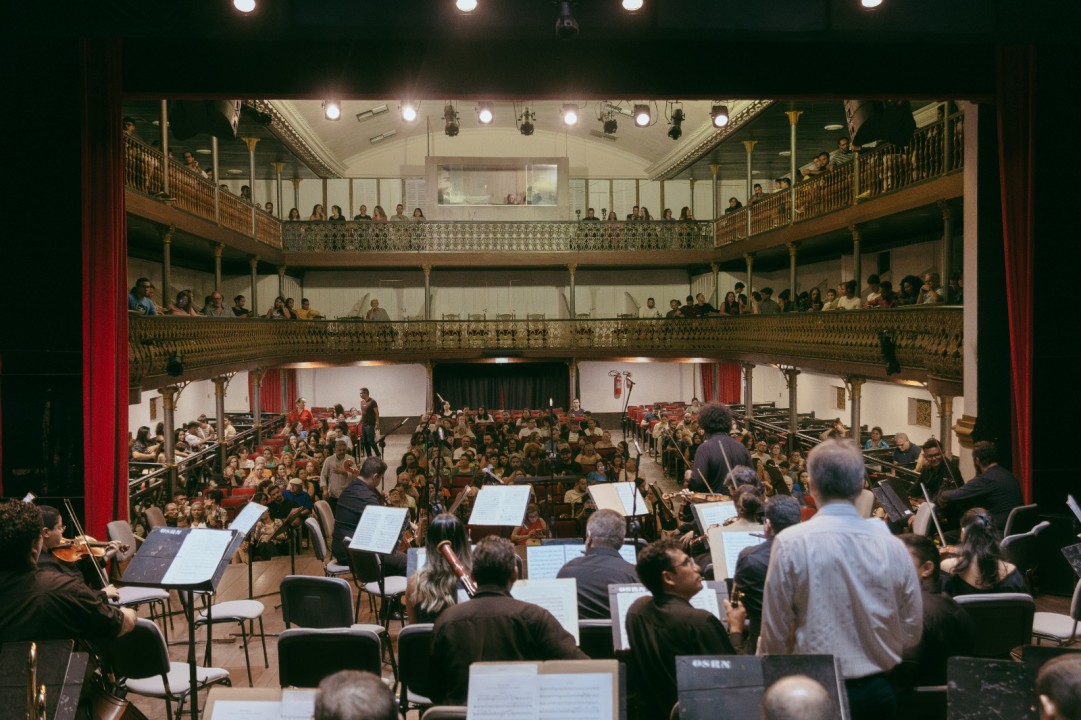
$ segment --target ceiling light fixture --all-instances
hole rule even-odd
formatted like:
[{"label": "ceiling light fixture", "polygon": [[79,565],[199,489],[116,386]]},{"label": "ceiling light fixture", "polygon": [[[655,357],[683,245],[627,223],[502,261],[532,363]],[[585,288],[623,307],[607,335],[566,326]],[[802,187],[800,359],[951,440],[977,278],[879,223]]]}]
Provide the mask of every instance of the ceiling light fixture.
[{"label": "ceiling light fixture", "polygon": [[327,120],[336,121],[341,119],[341,106],[339,101],[335,100],[324,100],[323,105],[324,115]]},{"label": "ceiling light fixture", "polygon": [[629,12],[635,12],[641,9],[644,4],[644,0],[622,0],[622,5],[625,10]]},{"label": "ceiling light fixture", "polygon": [[845,125],[838,123],[832,123],[824,126],[824,130],[832,132],[837,131],[844,129]]},{"label": "ceiling light fixture", "polygon": [[455,5],[460,12],[467,13],[473,12],[477,7],[477,0],[456,0]]},{"label": "ceiling light fixture", "polygon": [[882,0],[861,0],[861,5],[866,9],[873,9],[878,7],[882,4]]},{"label": "ceiling light fixture", "polygon": [[633,111],[635,124],[639,127],[645,127],[650,125],[651,121],[651,112],[648,104],[636,104]]},{"label": "ceiling light fixture", "polygon": [[573,126],[577,124],[578,120],[578,109],[577,105],[571,103],[567,103],[562,106],[562,115],[563,123],[567,126]]},{"label": "ceiling light fixture", "polygon": [[401,117],[404,122],[410,123],[415,122],[418,116],[418,104],[411,101],[403,101],[400,105],[400,109]]},{"label": "ceiling light fixture", "polygon": [[531,136],[534,132],[534,126],[533,121],[535,118],[535,113],[531,112],[526,107],[520,117],[519,131],[524,136]]},{"label": "ceiling light fixture", "polygon": [[711,109],[711,119],[713,126],[718,128],[725,127],[729,121],[729,115],[727,106],[722,104],[723,105],[713,105]]},{"label": "ceiling light fixture", "polygon": [[395,129],[390,129],[380,134],[370,138],[369,140],[372,145],[393,136],[397,134],[398,131]]},{"label": "ceiling light fixture", "polygon": [[494,118],[492,103],[486,101],[478,103],[477,110],[478,119],[481,124],[491,124]]},{"label": "ceiling light fixture", "polygon": [[603,132],[607,135],[612,135],[616,133],[618,129],[618,123],[612,111],[608,111],[599,118],[603,124]]},{"label": "ceiling light fixture", "polygon": [[672,112],[670,120],[671,126],[668,132],[668,136],[673,140],[679,140],[682,134],[681,125],[685,118],[685,114],[681,107],[676,107]]},{"label": "ceiling light fixture", "polygon": [[445,134],[450,137],[456,137],[459,133],[459,129],[458,115],[452,103],[448,103],[445,107],[444,111],[445,127]]},{"label": "ceiling light fixture", "polygon": [[252,12],[256,9],[256,4],[255,0],[233,0],[233,5],[236,10],[242,13],[247,14]]},{"label": "ceiling light fixture", "polygon": [[557,37],[567,40],[577,37],[579,30],[579,26],[573,15],[571,8],[572,2],[565,0],[559,3],[560,7],[560,13],[556,23],[556,31]]},{"label": "ceiling light fixture", "polygon": [[389,111],[389,107],[384,104],[382,105],[376,106],[356,114],[356,119],[359,121],[363,121],[385,113]]}]

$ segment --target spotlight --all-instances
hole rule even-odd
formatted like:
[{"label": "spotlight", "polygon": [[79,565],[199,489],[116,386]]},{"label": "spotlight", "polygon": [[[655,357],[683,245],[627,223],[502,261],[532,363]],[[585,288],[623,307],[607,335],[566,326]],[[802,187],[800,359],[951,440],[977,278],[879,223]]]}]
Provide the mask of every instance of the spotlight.
[{"label": "spotlight", "polygon": [[602,116],[604,134],[611,135],[615,134],[618,129],[618,123],[613,113],[609,112],[604,116]]},{"label": "spotlight", "polygon": [[324,115],[327,120],[336,121],[341,119],[341,106],[339,102],[335,100],[327,100],[323,102]]},{"label": "spotlight", "polygon": [[562,110],[562,117],[563,121],[566,126],[573,126],[577,124],[578,120],[578,108],[576,105],[568,103],[563,105]]},{"label": "spotlight", "polygon": [[728,110],[726,105],[713,105],[711,111],[711,118],[713,126],[718,128],[726,126],[728,124],[729,120]]},{"label": "spotlight", "polygon": [[635,12],[641,9],[644,3],[643,0],[623,0],[622,5],[625,10],[629,12]]},{"label": "spotlight", "polygon": [[453,105],[449,103],[445,107],[444,113],[445,125],[445,134],[450,137],[456,137],[459,133],[459,129],[458,116]]},{"label": "spotlight", "polygon": [[531,121],[535,119],[535,114],[531,112],[526,108],[520,117],[521,121],[519,127],[520,133],[524,136],[531,136],[534,132],[534,123]]},{"label": "spotlight", "polygon": [[668,132],[668,136],[673,140],[678,140],[682,134],[681,125],[685,118],[684,112],[681,108],[677,108],[672,112],[671,119],[671,126]]},{"label": "spotlight", "polygon": [[559,38],[564,39],[573,39],[579,34],[579,26],[571,10],[571,2],[563,0],[560,4],[560,13],[556,23],[556,33]]},{"label": "spotlight", "polygon": [[872,9],[876,8],[880,6],[883,0],[861,0],[861,5],[866,9]]},{"label": "spotlight", "polygon": [[401,117],[404,122],[410,123],[415,122],[418,116],[418,111],[417,104],[411,101],[403,101],[400,106]]},{"label": "spotlight", "polygon": [[245,14],[253,12],[255,10],[256,4],[255,0],[233,0],[233,6],[238,11]]},{"label": "spotlight", "polygon": [[478,104],[477,109],[478,119],[481,124],[491,124],[494,118],[492,106],[491,102],[482,102]]},{"label": "spotlight", "polygon": [[635,124],[639,127],[645,127],[649,125],[651,121],[651,114],[648,104],[635,104],[633,112]]},{"label": "spotlight", "polygon": [[456,0],[456,6],[458,10],[464,13],[468,13],[474,11],[477,6],[477,0]]}]

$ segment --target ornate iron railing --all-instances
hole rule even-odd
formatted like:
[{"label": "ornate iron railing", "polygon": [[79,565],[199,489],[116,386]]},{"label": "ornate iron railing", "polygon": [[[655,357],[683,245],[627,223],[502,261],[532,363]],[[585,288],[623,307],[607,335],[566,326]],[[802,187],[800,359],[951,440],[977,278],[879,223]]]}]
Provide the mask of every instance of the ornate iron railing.
[{"label": "ornate iron railing", "polygon": [[367,221],[321,222],[284,222],[281,233],[284,251],[298,253],[331,252],[562,252],[574,251],[706,249],[713,248],[713,230],[711,222],[510,222],[440,221],[375,223]]},{"label": "ornate iron railing", "polygon": [[[198,217],[215,222],[225,228],[250,237],[276,248],[281,248],[280,222],[261,208],[225,190],[218,189],[213,182],[172,159],[166,164],[160,151],[146,145],[133,137],[124,136],[125,165],[125,183],[127,187],[149,196],[160,198],[165,202]],[[166,186],[163,168],[168,170],[168,183]]]},{"label": "ornate iron railing", "polygon": [[860,363],[881,368],[884,364],[879,335],[887,332],[895,342],[898,361],[907,372],[923,372],[949,381],[962,379],[962,309],[958,307],[913,307],[884,310],[802,313],[780,315],[664,320],[617,319],[585,320],[514,319],[510,320],[373,322],[355,320],[291,321],[129,316],[129,363],[132,384],[166,384],[165,366],[171,357],[181,360],[186,372],[200,377],[240,365],[254,367],[301,361],[346,362],[369,358],[417,358],[477,356],[506,350],[519,354],[565,354],[578,357],[674,355],[728,359],[772,357],[828,368],[831,362]]}]

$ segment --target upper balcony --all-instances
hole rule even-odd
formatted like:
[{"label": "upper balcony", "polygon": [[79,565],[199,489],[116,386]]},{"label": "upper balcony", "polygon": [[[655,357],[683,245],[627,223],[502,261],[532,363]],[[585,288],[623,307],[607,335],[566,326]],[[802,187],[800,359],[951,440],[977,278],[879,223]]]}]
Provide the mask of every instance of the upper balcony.
[{"label": "upper balcony", "polygon": [[282,222],[174,161],[164,162],[161,153],[132,138],[125,138],[128,213],[177,229],[194,238],[220,243],[235,252],[294,267],[415,267],[426,264],[442,266],[555,266],[573,264],[598,267],[659,266],[691,266],[738,260],[748,252],[784,254],[787,243],[799,240],[811,248],[836,244],[849,228],[887,216],[928,216],[925,208],[963,195],[963,115],[957,112],[919,129],[906,146],[882,145],[853,154],[850,160],[831,165],[828,173],[762,199],[711,222],[590,222],[556,221],[508,222],[458,221],[383,223],[357,222]]}]

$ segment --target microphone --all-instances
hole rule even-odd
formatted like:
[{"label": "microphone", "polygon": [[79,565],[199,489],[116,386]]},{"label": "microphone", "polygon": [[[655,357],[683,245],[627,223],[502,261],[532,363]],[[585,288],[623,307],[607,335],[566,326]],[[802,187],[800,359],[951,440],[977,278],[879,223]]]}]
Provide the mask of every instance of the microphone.
[{"label": "microphone", "polygon": [[436,393],[436,395],[439,400],[441,404],[446,402],[439,393]]},{"label": "microphone", "polygon": [[494,466],[489,464],[487,467],[481,469],[481,472],[489,478],[494,481],[498,484],[502,484],[501,480],[491,472]]},{"label": "microphone", "polygon": [[642,450],[640,446],[639,440],[637,438],[633,440],[633,442],[635,447],[638,455],[642,455]]}]

